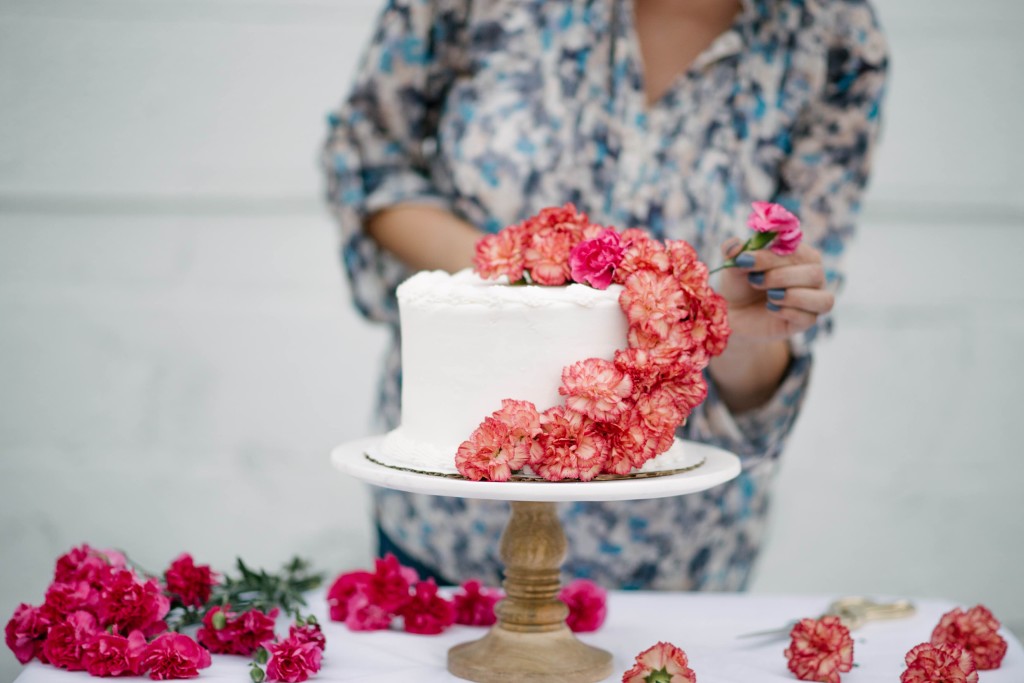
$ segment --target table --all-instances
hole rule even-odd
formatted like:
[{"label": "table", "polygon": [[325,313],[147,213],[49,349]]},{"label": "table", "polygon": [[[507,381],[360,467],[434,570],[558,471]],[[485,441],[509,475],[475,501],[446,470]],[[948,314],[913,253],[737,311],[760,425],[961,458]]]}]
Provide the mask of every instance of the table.
[{"label": "table", "polygon": [[[792,619],[819,614],[835,596],[772,596],[739,594],[625,592],[609,592],[607,621],[599,632],[579,635],[584,642],[606,649],[614,655],[614,675],[605,681],[618,682],[637,653],[660,640],[674,643],[686,651],[700,683],[791,683],[796,680],[787,670],[783,652],[789,640],[736,640],[738,634],[776,627]],[[326,604],[321,592],[310,597],[309,606],[322,622],[328,642],[322,671],[314,680],[324,683],[366,681],[377,683],[451,683],[459,680],[446,671],[447,650],[453,645],[481,637],[483,628],[456,626],[437,636],[423,636],[394,632],[355,633],[340,624],[325,621]],[[942,614],[957,605],[946,600],[914,600],[918,607],[916,616],[898,621],[869,623],[854,632],[856,668],[842,677],[843,683],[897,683],[904,668],[903,655],[913,646],[926,640]],[[980,672],[980,683],[1021,683],[1024,679],[1024,647],[1005,629],[1002,634],[1010,643],[1001,669]],[[248,660],[241,657],[213,656],[213,666],[202,671],[198,681],[248,683]],[[26,667],[15,683],[63,683],[91,680],[85,673],[69,673],[34,662]]]}]

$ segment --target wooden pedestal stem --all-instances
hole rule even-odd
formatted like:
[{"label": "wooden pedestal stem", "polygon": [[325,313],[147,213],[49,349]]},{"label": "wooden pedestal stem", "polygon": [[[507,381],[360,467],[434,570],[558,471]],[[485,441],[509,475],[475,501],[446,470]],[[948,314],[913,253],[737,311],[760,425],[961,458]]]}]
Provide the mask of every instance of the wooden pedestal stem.
[{"label": "wooden pedestal stem", "polygon": [[500,555],[505,567],[504,586],[507,598],[497,605],[498,622],[482,639],[458,645],[448,651],[448,670],[456,676],[480,683],[596,683],[612,674],[611,653],[580,643],[564,623],[569,610],[557,598],[560,588],[560,567],[566,555],[567,542],[552,502],[511,502],[512,514],[501,539]]}]

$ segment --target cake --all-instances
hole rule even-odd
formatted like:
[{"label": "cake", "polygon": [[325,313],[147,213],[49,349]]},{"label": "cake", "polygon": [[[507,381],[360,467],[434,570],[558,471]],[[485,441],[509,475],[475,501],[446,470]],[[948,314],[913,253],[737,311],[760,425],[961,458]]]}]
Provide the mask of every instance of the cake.
[{"label": "cake", "polygon": [[398,287],[403,369],[401,425],[384,437],[375,456],[384,464],[430,473],[459,474],[471,479],[506,480],[516,475],[588,481],[602,474],[623,476],[639,470],[677,467],[686,459],[674,432],[706,394],[702,371],[712,355],[722,352],[728,335],[724,304],[707,284],[708,271],[686,242],[661,243],[636,230],[618,231],[590,224],[585,215],[568,206],[544,211],[527,221],[480,240],[475,271],[417,273]]}]

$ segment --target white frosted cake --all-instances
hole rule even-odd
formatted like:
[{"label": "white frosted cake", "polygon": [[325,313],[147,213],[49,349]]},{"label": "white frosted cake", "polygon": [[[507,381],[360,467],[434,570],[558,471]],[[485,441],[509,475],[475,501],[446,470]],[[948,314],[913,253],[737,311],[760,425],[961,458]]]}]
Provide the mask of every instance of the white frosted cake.
[{"label": "white frosted cake", "polygon": [[374,454],[382,464],[430,473],[456,474],[476,482],[539,477],[549,481],[590,481],[598,477],[633,476],[638,472],[677,470],[692,466],[674,434],[708,392],[702,372],[712,356],[722,353],[730,333],[724,300],[708,285],[708,269],[685,241],[660,242],[638,229],[617,230],[596,224],[570,204],[542,209],[537,215],[477,240],[473,271],[418,273],[398,287],[403,374],[401,426],[385,436]]},{"label": "white frosted cake", "polygon": [[[455,455],[460,445],[478,427],[483,417],[501,408],[503,399],[512,398],[532,402],[541,411],[563,402],[559,392],[563,368],[585,358],[613,359],[616,350],[627,347],[627,321],[618,301],[622,287],[617,285],[601,290],[579,284],[557,287],[526,285],[511,286],[501,280],[484,280],[468,269],[453,275],[439,271],[417,273],[397,288],[402,336],[402,425],[385,436],[376,455],[383,463],[425,472],[456,473]],[[643,468],[644,470],[683,466],[683,456],[678,444]]]},{"label": "white frosted cake", "polygon": [[500,281],[484,280],[468,269],[453,275],[439,271],[417,273],[398,288],[402,336],[402,425],[385,437],[380,454],[391,462],[426,471],[456,472],[454,457],[459,446],[479,424],[483,417],[500,408],[503,399],[512,397],[533,402],[540,410],[560,403],[559,388],[562,368],[584,357],[612,358],[616,349],[626,346],[627,323],[618,303],[619,285],[603,291],[577,284],[564,287],[512,286]]}]

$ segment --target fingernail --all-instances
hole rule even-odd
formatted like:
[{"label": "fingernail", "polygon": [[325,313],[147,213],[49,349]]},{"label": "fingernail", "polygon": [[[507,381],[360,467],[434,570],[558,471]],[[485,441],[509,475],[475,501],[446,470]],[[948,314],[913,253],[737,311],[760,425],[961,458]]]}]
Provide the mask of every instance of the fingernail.
[{"label": "fingernail", "polygon": [[763,272],[753,272],[748,274],[748,280],[750,284],[757,285],[764,285],[765,275]]},{"label": "fingernail", "polygon": [[766,303],[766,308],[771,311],[777,311],[782,310],[780,306],[770,301]]},{"label": "fingernail", "polygon": [[736,265],[742,268],[748,268],[753,267],[755,263],[755,259],[754,255],[748,252],[743,252],[735,258]]},{"label": "fingernail", "polygon": [[775,300],[781,300],[785,297],[786,291],[785,289],[768,289],[767,292],[767,298]]}]

